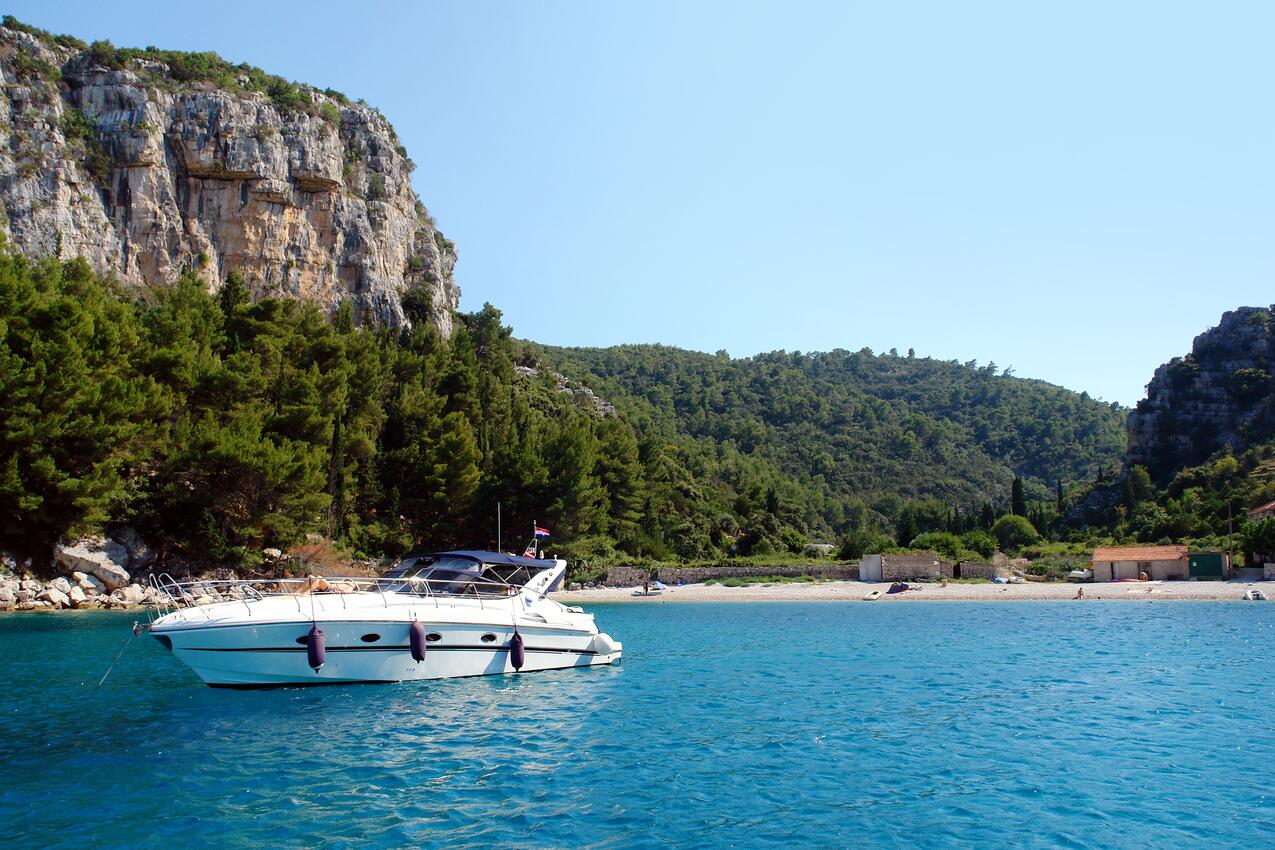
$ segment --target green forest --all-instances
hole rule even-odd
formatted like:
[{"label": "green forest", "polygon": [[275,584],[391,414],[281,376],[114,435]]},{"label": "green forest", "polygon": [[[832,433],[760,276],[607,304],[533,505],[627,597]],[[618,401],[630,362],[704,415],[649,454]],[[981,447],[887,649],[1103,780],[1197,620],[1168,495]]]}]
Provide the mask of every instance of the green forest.
[{"label": "green forest", "polygon": [[[279,297],[252,302],[243,281],[233,274],[215,295],[191,275],[164,289],[125,290],[81,261],[36,261],[3,252],[0,271],[0,548],[44,558],[58,539],[130,525],[172,563],[253,567],[266,547],[287,548],[316,533],[358,557],[392,556],[415,548],[495,547],[497,502],[501,505],[509,550],[534,520],[553,529],[552,550],[575,560],[577,577],[611,563],[662,563],[798,555],[809,542],[835,542],[846,559],[873,548],[913,547],[978,558],[1050,542],[1193,537],[1215,539],[1253,501],[1271,492],[1267,448],[1184,472],[1161,491],[1139,472],[1118,479],[1124,411],[1053,386],[997,373],[995,367],[868,352],[775,353],[742,360],[646,345],[599,350],[549,349],[515,339],[494,306],[461,316],[451,340],[439,338],[418,295],[405,298],[410,329],[357,327],[348,308],[329,318],[314,304]],[[617,409],[608,416],[581,394],[563,390],[553,368],[591,387]]]}]

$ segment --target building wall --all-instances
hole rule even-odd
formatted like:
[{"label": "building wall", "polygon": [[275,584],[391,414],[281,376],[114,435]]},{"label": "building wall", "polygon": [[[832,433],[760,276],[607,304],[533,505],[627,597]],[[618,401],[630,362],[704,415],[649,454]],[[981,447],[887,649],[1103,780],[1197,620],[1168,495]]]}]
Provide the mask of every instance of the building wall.
[{"label": "building wall", "polygon": [[1181,559],[1168,559],[1170,560],[1136,561],[1094,562],[1094,582],[1109,581],[1117,579],[1137,579],[1140,572],[1146,571],[1151,580],[1185,580],[1188,576],[1188,562]]},{"label": "building wall", "polygon": [[950,578],[953,576],[953,563],[941,560],[937,555],[884,555],[882,561],[882,581],[897,581]]},{"label": "building wall", "polygon": [[880,582],[882,579],[882,566],[883,556],[879,554],[864,555],[861,560],[859,567],[859,580],[869,582]]}]

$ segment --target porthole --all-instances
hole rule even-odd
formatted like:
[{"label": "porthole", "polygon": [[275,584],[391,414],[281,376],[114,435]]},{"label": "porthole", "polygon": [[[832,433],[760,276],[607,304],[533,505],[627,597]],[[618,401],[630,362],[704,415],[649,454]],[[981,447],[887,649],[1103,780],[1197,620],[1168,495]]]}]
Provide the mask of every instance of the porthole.
[{"label": "porthole", "polygon": [[302,635],[296,639],[296,643],[303,645],[308,645],[308,635]]},{"label": "porthole", "polygon": [[482,635],[481,640],[485,643],[494,643],[497,639],[496,635],[491,633],[486,634]]},{"label": "porthole", "polygon": [[440,634],[436,633],[430,633],[426,635],[427,642],[436,642],[441,641],[442,638]]},{"label": "porthole", "polygon": [[380,639],[380,635],[375,633],[369,633],[361,636],[361,640],[366,643],[374,643]]}]

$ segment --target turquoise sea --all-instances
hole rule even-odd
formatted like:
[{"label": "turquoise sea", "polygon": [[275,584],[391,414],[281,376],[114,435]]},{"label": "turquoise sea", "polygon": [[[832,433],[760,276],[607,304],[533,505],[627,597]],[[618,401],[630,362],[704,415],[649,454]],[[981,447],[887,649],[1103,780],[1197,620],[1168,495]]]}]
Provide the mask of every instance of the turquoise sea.
[{"label": "turquoise sea", "polygon": [[19,847],[529,847],[1256,847],[1275,843],[1275,751],[1270,732],[1275,699],[1275,605],[1228,603],[782,603],[594,605],[601,627],[625,642],[626,658],[618,667],[424,683],[242,692],[208,689],[149,637],[134,640],[101,690],[92,689],[127,637],[133,616],[103,613],[0,616],[0,845]]}]

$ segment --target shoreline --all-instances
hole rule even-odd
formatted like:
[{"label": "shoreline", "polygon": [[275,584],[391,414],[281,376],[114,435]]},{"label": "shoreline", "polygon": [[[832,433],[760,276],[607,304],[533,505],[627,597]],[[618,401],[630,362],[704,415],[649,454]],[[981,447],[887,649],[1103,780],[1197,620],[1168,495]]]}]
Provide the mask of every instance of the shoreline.
[{"label": "shoreline", "polygon": [[[1102,583],[1026,582],[1022,584],[950,583],[946,588],[937,583],[910,583],[911,590],[887,596],[891,582],[834,581],[811,583],[760,584],[745,587],[699,584],[672,586],[659,595],[640,596],[641,587],[594,588],[551,593],[551,598],[565,604],[630,602],[635,603],[779,601],[861,601],[872,589],[882,592],[877,602],[951,601],[956,602],[1040,601],[1240,601],[1247,590],[1261,587],[1266,583],[1233,580],[1222,582],[1161,581]],[[1080,588],[1085,591],[1083,600],[1073,600]],[[1270,589],[1275,596],[1275,582]]]}]

